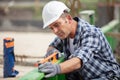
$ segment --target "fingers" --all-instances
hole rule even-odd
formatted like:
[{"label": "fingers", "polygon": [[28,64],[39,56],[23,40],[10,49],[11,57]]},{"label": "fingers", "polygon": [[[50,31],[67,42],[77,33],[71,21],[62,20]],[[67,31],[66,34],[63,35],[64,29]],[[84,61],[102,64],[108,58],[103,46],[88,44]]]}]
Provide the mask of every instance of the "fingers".
[{"label": "fingers", "polygon": [[45,72],[48,72],[46,71],[51,72],[49,71],[53,69],[53,64],[50,62],[46,62],[46,63],[39,65],[38,68],[39,71],[47,73]]},{"label": "fingers", "polygon": [[48,78],[46,77],[51,77],[55,75],[56,74],[55,71],[56,73],[54,66],[55,65],[50,62],[46,62],[46,63],[39,65],[38,70],[41,72],[45,73],[45,77]]},{"label": "fingers", "polygon": [[46,74],[45,77],[46,78],[53,77],[55,75],[52,73],[48,73],[50,74]]},{"label": "fingers", "polygon": [[48,68],[52,66],[48,66],[52,64],[51,62],[47,62],[42,64],[41,64],[37,67],[40,69]]},{"label": "fingers", "polygon": [[45,77],[47,77],[45,78],[54,76],[59,73],[60,73],[61,69],[60,71],[60,65],[56,64],[52,64],[51,62],[48,62],[44,63],[38,66],[38,70],[41,72],[45,73]]},{"label": "fingers", "polygon": [[54,71],[54,69],[48,69],[50,68],[46,69],[42,69],[41,72],[46,73],[50,73]]}]

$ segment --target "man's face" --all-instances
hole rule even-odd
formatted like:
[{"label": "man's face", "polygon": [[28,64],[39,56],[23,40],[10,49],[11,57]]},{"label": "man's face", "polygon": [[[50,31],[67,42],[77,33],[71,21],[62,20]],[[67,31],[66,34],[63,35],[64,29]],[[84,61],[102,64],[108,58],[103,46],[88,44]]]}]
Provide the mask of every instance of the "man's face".
[{"label": "man's face", "polygon": [[69,22],[69,19],[65,18],[59,18],[58,20],[53,23],[49,25],[49,27],[53,32],[55,34],[61,39],[65,39],[65,38],[69,37],[69,36],[71,32],[71,26]]}]

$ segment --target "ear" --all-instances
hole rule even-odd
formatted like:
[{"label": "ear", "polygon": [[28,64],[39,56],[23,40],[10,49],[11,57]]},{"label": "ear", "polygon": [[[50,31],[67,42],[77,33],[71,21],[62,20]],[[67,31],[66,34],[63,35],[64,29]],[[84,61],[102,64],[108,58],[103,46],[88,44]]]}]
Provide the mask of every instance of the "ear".
[{"label": "ear", "polygon": [[66,17],[67,18],[67,22],[71,23],[72,22],[72,18],[71,15],[68,14]]}]

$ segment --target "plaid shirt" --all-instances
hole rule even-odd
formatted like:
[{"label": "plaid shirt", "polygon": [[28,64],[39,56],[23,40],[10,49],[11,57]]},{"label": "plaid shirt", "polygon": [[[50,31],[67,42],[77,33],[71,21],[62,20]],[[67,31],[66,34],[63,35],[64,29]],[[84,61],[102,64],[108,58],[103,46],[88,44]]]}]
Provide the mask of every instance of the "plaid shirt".
[{"label": "plaid shirt", "polygon": [[82,66],[83,67],[79,69],[81,75],[83,76],[84,80],[89,80],[99,78],[104,80],[108,80],[108,77],[110,77],[110,75],[114,75],[120,76],[120,67],[117,63],[112,52],[112,50],[104,35],[99,28],[97,28],[85,21],[76,17],[77,18],[74,18],[78,23],[76,34],[73,42],[74,48],[74,53],[70,53],[69,38],[62,40],[60,38],[56,37],[54,41],[49,45],[51,45],[58,49],[60,51],[65,53],[67,60],[68,58],[68,57],[72,55],[81,59],[83,63]]}]

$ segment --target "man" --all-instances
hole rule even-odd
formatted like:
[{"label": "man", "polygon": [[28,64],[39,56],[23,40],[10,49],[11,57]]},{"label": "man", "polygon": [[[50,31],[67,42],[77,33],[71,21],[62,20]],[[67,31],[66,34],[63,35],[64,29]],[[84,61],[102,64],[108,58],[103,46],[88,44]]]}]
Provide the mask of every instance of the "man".
[{"label": "man", "polygon": [[57,36],[53,42],[49,45],[46,56],[48,56],[55,51],[62,52],[65,54],[65,61],[59,64],[53,64],[50,62],[49,62],[42,64],[38,67],[39,71],[46,73],[47,73],[45,76],[46,78],[51,77],[57,74],[66,74],[67,79],[70,80],[79,80],[79,77],[82,76],[83,80],[118,80],[120,76],[120,67],[116,61],[113,55],[111,48],[104,35],[99,28],[97,28],[85,21],[77,17],[73,18],[71,16],[69,13],[70,9],[63,3],[58,1],[50,1],[44,6],[42,14],[44,24],[43,28],[49,27],[56,36],[57,34]]}]

